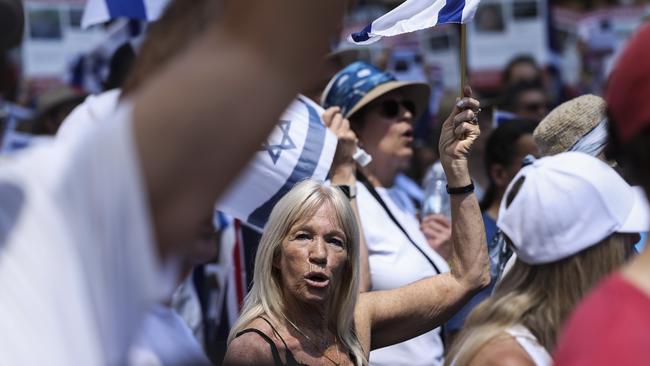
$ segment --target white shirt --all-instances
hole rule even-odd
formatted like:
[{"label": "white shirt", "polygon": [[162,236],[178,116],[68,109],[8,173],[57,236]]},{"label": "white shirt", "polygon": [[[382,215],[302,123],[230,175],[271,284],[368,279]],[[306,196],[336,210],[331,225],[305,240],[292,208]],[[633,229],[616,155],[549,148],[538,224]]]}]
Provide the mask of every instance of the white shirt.
[{"label": "white shirt", "polygon": [[0,365],[125,365],[127,349],[145,311],[169,289],[159,265],[154,244],[148,206],[132,135],[131,107],[123,106],[110,116],[110,123],[103,123],[64,143],[54,140],[26,150],[0,166],[0,286],[2,292],[0,299]]},{"label": "white shirt", "polygon": [[[372,290],[381,290],[394,289],[437,274],[432,266],[427,260],[410,242],[403,233],[393,222],[385,211],[363,184],[357,183],[357,202],[364,233],[369,253],[369,261],[372,284]],[[444,348],[440,336],[440,327],[411,340],[370,352],[370,364],[375,365],[442,365]],[[390,191],[384,188],[375,188],[396,218],[422,251],[434,262],[441,272],[450,271],[446,261],[430,248],[423,233],[419,229],[420,225],[416,217],[405,208],[401,207],[391,196]]]},{"label": "white shirt", "polygon": [[66,117],[59,128],[56,135],[56,139],[74,139],[85,134],[85,130],[89,129],[98,124],[111,121],[106,118],[112,115],[116,109],[121,91],[120,89],[114,89],[97,95],[90,95]]},{"label": "white shirt", "polygon": [[171,308],[157,303],[148,313],[141,327],[135,342],[129,353],[129,365],[134,366],[190,365],[199,366],[207,366],[211,364],[189,327],[179,315]]},{"label": "white shirt", "polygon": [[543,346],[539,344],[537,339],[529,330],[529,329],[519,324],[517,324],[507,329],[506,332],[516,339],[516,340],[534,362],[536,366],[551,366],[553,363],[552,358],[548,352]]}]

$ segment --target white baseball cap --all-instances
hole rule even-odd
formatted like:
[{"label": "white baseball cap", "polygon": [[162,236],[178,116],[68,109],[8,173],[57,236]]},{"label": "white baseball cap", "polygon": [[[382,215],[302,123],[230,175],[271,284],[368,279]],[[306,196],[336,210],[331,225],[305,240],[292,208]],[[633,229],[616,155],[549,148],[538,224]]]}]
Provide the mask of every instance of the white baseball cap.
[{"label": "white baseball cap", "polygon": [[[553,262],[568,257],[596,244],[614,233],[636,233],[648,231],[650,227],[650,209],[642,190],[637,187],[631,187],[610,166],[595,158],[581,152],[568,152],[537,160],[530,165],[522,168],[509,185],[501,203],[497,225],[511,241],[519,258],[527,264],[541,264]],[[506,208],[506,199],[521,177],[525,177],[520,189],[510,204]]]}]

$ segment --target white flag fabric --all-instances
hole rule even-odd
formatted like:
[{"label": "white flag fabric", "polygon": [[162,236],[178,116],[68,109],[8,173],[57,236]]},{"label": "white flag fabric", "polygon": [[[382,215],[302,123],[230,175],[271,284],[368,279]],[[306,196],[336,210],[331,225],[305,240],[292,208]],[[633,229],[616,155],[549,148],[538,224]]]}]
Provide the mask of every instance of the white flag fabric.
[{"label": "white flag fabric", "polygon": [[374,21],[359,32],[354,33],[349,36],[349,41],[358,44],[368,44],[373,43],[384,37],[397,35],[416,31],[432,27],[438,24],[453,23],[465,23],[471,21],[481,0],[407,0],[393,10]]},{"label": "white flag fabric", "polygon": [[153,21],[158,19],[164,10],[169,0],[87,0],[82,19],[82,27],[86,28],[97,24],[101,24],[113,19],[121,18],[125,18],[149,21]]},{"label": "white flag fabric", "polygon": [[321,117],[324,110],[318,105],[304,96],[298,96],[283,114],[278,124],[244,171],[233,184],[225,195],[218,201],[216,208],[255,227],[262,231],[275,203],[297,183],[308,178],[320,181],[325,181],[333,159],[337,144],[337,137],[325,127]]}]

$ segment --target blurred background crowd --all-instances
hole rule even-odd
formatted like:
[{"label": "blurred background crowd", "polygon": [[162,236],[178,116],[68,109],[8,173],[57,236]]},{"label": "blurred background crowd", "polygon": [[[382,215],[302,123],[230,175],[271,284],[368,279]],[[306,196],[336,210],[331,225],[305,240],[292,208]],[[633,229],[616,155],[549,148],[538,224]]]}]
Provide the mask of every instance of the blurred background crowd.
[{"label": "blurred background crowd", "polygon": [[[467,25],[468,83],[481,103],[480,120],[481,136],[473,146],[470,167],[489,242],[497,233],[496,222],[501,200],[509,183],[516,175],[525,156],[547,154],[538,142],[554,132],[536,129],[545,118],[580,120],[578,115],[549,116],[549,112],[565,102],[586,94],[603,95],[609,74],[632,33],[650,17],[650,6],[639,0],[582,1],[518,0],[482,0],[473,22]],[[25,26],[23,44],[0,54],[0,160],[18,152],[43,136],[57,134],[63,120],[88,97],[124,86],[150,26],[145,20],[120,19],[84,28],[83,19],[84,0],[24,0]],[[427,83],[432,90],[425,110],[413,124],[413,154],[407,168],[395,178],[396,199],[405,203],[406,210],[420,218],[433,214],[451,218],[444,174],[439,163],[438,145],[442,123],[454,108],[460,82],[460,34],[458,25],[441,25],[424,31],[388,38],[368,46],[359,46],[346,42],[345,37],[398,5],[397,0],[360,0],[347,15],[340,42],[334,42],[328,58],[331,69],[322,77],[324,85],[340,69],[357,61],[363,61],[391,74],[401,81]],[[206,228],[203,238],[211,249],[201,255],[208,262],[195,268],[169,301],[202,345],[213,363],[220,364],[225,354],[228,333],[240,314],[241,307],[253,276],[253,261],[261,235],[257,229],[218,211]],[[427,236],[428,244],[443,257],[449,247],[447,234]],[[455,337],[473,304],[446,325],[445,336]],[[581,100],[592,110],[604,110],[601,99]],[[493,289],[493,284],[473,301],[474,306]]]},{"label": "blurred background crowd", "polygon": [[[650,15],[650,8],[641,1],[558,1],[536,0],[484,0],[468,30],[468,81],[483,102],[484,142],[489,134],[489,128],[514,115],[538,121],[555,106],[576,96],[589,93],[601,95],[607,75],[630,34]],[[32,135],[54,134],[64,117],[88,95],[116,88],[123,82],[134,59],[147,26],[146,22],[122,19],[86,28],[82,28],[83,0],[28,0],[24,2],[26,20],[24,41],[21,46],[0,55],[0,98],[15,107],[11,118],[2,118],[2,151],[6,152],[24,146]],[[333,46],[333,53],[339,65],[362,59],[392,73],[400,80],[427,82],[433,89],[427,113],[418,121],[415,136],[418,150],[409,175],[420,182],[426,174],[422,171],[436,159],[430,148],[435,142],[435,127],[448,110],[459,84],[459,31],[456,25],[443,25],[423,31],[389,38],[370,46],[355,46],[343,40],[346,35],[361,28],[400,2],[387,0],[360,0],[346,20],[340,44]],[[485,173],[475,175],[483,187],[486,183]]]}]

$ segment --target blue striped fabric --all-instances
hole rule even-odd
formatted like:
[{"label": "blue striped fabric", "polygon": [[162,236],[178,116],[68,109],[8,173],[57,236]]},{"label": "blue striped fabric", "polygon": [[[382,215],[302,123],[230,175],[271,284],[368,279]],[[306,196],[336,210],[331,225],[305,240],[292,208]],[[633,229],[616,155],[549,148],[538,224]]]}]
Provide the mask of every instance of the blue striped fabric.
[{"label": "blue striped fabric", "polygon": [[465,23],[471,21],[478,6],[480,0],[407,0],[397,7],[371,23],[359,32],[352,33],[349,38],[351,42],[359,44],[367,44],[375,42],[385,36],[392,36],[407,33],[432,27],[438,24],[449,23]]},{"label": "blue striped fabric", "polygon": [[87,0],[82,18],[82,28],[87,28],[94,25],[103,24],[112,20],[123,18],[139,21],[154,21],[158,19],[163,12],[170,0]]},{"label": "blue striped fabric", "polygon": [[106,3],[111,18],[125,17],[127,18],[134,19],[147,20],[147,14],[143,0],[107,0]]},{"label": "blue striped fabric", "polygon": [[270,198],[253,212],[248,216],[247,222],[260,228],[264,227],[275,204],[297,183],[305,178],[313,176],[319,161],[325,142],[325,135],[327,129],[323,123],[319,114],[310,104],[302,100],[303,97],[299,97],[299,101],[307,108],[309,115],[309,125],[305,145],[297,163],[292,172],[282,187]]},{"label": "blue striped fabric", "polygon": [[461,23],[463,10],[465,6],[465,0],[451,0],[447,2],[438,15],[438,24],[453,23]]}]

